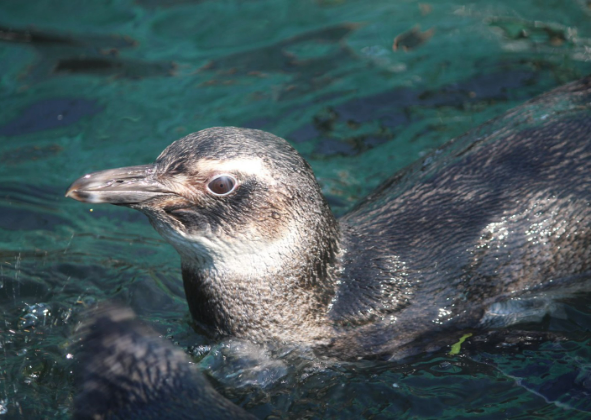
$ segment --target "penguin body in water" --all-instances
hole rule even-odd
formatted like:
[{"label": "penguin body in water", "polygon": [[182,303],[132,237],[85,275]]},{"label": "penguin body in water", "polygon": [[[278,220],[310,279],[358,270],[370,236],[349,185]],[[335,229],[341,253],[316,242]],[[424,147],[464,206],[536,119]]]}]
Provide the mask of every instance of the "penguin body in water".
[{"label": "penguin body in water", "polygon": [[187,136],[169,145],[153,164],[109,170],[86,175],[73,183],[66,195],[80,201],[127,206],[145,213],[153,226],[180,254],[185,291],[193,318],[214,333],[242,337],[257,342],[274,341],[303,343],[340,358],[375,357],[401,357],[441,343],[455,342],[458,332],[520,322],[521,301],[569,289],[586,288],[591,264],[591,78],[587,77],[541,96],[452,141],[386,181],[339,221],[333,216],[309,165],[286,141],[263,131],[230,127],[210,128]]}]

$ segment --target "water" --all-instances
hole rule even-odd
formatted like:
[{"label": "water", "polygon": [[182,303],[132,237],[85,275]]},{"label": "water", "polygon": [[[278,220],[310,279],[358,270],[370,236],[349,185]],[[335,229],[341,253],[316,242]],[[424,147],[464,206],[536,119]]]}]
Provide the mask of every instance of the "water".
[{"label": "water", "polygon": [[[301,351],[272,350],[266,353],[243,346],[212,342],[192,329],[180,279],[179,258],[138,213],[110,206],[89,207],[62,197],[69,183],[85,172],[151,162],[167,144],[186,134],[215,124],[261,128],[288,139],[310,161],[335,212],[342,214],[386,177],[455,136],[540,93],[589,73],[591,56],[591,8],[588,1],[419,1],[275,0],[225,1],[152,0],[89,2],[4,0],[0,6],[0,225],[0,416],[7,418],[68,418],[74,392],[72,378],[76,365],[68,350],[83,309],[116,296],[169,339],[188,350],[211,376],[220,392],[261,418],[533,418],[585,418],[591,386],[589,381],[591,307],[588,294],[560,302],[563,310],[529,326],[531,330],[557,332],[567,340],[461,352],[458,356],[431,353],[403,363],[368,362],[335,364]],[[235,355],[236,364],[220,363],[220,357]]]}]

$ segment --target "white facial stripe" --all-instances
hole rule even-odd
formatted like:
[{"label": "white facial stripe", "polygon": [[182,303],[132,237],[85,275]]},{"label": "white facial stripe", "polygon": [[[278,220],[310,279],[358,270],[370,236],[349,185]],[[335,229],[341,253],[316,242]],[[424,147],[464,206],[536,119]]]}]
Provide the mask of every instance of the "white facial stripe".
[{"label": "white facial stripe", "polygon": [[271,240],[263,238],[238,240],[232,237],[227,237],[222,234],[213,234],[209,232],[193,235],[175,231],[171,229],[165,232],[160,232],[177,250],[183,256],[194,261],[205,261],[211,263],[217,271],[228,272],[239,271],[241,276],[257,277],[261,275],[261,269],[266,268],[272,272],[283,268],[278,262],[293,253],[293,244],[302,239],[297,237],[298,233],[294,226],[285,227],[284,234],[279,239]]},{"label": "white facial stripe", "polygon": [[274,184],[275,182],[269,171],[260,159],[252,158],[254,159],[240,158],[239,159],[219,160],[202,159],[199,163],[199,172],[206,173],[214,172],[218,174],[229,173],[227,174],[240,173],[247,175],[253,175],[269,184]]}]

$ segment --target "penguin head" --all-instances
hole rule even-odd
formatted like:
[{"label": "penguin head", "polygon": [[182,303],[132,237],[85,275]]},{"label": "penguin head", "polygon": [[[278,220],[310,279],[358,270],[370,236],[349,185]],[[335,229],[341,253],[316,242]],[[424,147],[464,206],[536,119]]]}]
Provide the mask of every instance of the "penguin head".
[{"label": "penguin head", "polygon": [[323,196],[310,166],[285,140],[260,130],[225,127],[206,129],[177,140],[165,149],[153,164],[107,170],[88,174],[75,181],[67,191],[66,196],[88,203],[109,203],[133,208],[145,213],[156,230],[173,245],[185,260],[198,261],[200,265],[229,266],[260,264],[271,265],[282,264],[276,259],[289,258],[290,253],[304,254],[308,245],[307,237],[336,235],[337,225]]}]

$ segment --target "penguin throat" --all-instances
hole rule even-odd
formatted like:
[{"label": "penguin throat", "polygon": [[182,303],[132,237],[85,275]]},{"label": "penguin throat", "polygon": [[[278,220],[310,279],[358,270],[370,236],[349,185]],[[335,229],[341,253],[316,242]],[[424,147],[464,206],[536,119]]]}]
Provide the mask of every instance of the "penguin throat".
[{"label": "penguin throat", "polygon": [[[181,253],[183,281],[191,313],[195,321],[218,333],[244,337],[260,342],[275,339],[287,341],[315,340],[319,337],[326,337],[325,327],[330,304],[336,293],[336,282],[339,258],[339,240],[335,222],[331,231],[313,235],[306,235],[294,230],[279,240],[271,243],[257,243],[239,244],[232,246],[207,243],[208,253],[206,257],[189,254],[186,249]],[[203,240],[198,247],[205,247]]]}]

